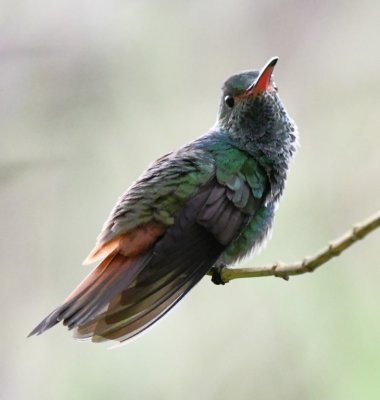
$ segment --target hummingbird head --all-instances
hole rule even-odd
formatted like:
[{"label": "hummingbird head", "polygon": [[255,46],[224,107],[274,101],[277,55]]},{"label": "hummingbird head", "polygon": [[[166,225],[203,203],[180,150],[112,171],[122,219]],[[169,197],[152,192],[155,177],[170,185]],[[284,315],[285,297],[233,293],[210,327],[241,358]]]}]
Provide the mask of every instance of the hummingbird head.
[{"label": "hummingbird head", "polygon": [[261,98],[266,97],[270,94],[273,96],[277,92],[277,88],[273,81],[272,74],[278,58],[274,57],[269,61],[261,71],[255,70],[249,70],[233,75],[225,81],[222,90],[222,97],[219,111],[218,120],[221,124],[237,126],[242,120],[242,116],[252,120],[253,115],[257,113],[256,109]]},{"label": "hummingbird head", "polygon": [[287,113],[277,93],[277,87],[273,81],[272,74],[278,58],[274,56],[260,71],[256,70],[244,71],[234,75],[227,79],[222,88],[222,96],[216,126],[227,134],[236,142],[255,155],[265,153],[267,159],[275,161],[279,154],[286,156],[287,161],[291,158],[296,148],[296,128],[294,123]]}]

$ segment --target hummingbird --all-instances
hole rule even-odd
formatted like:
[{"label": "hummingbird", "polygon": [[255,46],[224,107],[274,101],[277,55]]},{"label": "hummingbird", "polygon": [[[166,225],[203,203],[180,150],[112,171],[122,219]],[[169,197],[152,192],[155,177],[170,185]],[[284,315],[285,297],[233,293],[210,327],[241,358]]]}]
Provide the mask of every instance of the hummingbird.
[{"label": "hummingbird", "polygon": [[214,283],[223,283],[220,272],[222,268],[235,263],[261,248],[271,232],[274,216],[287,179],[289,166],[297,147],[297,129],[280,99],[272,75],[278,58],[274,57],[260,70],[248,70],[233,75],[224,82],[216,123],[206,134],[176,150],[163,156],[150,165],[137,181],[120,197],[105,223],[94,247],[83,264],[99,263],[62,304],[50,313],[29,335],[38,335],[62,321],[77,339],[98,342],[110,340],[125,342],[146,330],[166,314],[211,270]]}]

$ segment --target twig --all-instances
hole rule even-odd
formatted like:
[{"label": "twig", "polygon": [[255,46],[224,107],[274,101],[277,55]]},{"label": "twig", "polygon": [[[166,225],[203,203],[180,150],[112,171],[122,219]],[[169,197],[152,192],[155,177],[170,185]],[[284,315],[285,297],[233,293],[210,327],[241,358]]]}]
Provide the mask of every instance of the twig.
[{"label": "twig", "polygon": [[302,274],[308,272],[312,272],[319,267],[326,263],[333,258],[338,256],[344,251],[355,243],[363,238],[376,229],[380,227],[380,211],[375,214],[365,221],[357,224],[348,232],[328,245],[328,247],[322,250],[313,256],[307,257],[301,261],[287,264],[279,262],[268,266],[248,268],[234,268],[228,267],[222,268],[219,272],[221,281],[225,283],[231,280],[241,278],[248,278],[268,276],[273,276],[282,278],[288,280],[289,276]]}]

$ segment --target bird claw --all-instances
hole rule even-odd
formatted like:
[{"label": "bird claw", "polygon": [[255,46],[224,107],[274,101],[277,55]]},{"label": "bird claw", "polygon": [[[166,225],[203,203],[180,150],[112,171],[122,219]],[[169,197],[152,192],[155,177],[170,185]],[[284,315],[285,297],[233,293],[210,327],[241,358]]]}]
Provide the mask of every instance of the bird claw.
[{"label": "bird claw", "polygon": [[222,270],[227,266],[223,263],[221,263],[211,268],[211,276],[212,274],[211,280],[214,284],[219,285],[223,285],[226,283],[222,278]]}]

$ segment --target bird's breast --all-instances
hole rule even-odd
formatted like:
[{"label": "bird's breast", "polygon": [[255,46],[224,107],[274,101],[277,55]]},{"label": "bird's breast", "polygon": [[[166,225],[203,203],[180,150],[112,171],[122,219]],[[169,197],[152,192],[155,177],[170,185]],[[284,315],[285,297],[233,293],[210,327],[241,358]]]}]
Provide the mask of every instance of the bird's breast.
[{"label": "bird's breast", "polygon": [[238,237],[229,245],[221,256],[221,260],[228,265],[236,262],[252,254],[256,253],[263,248],[265,244],[270,237],[276,205],[272,204],[266,206],[262,205],[252,217],[251,217],[246,226]]}]

